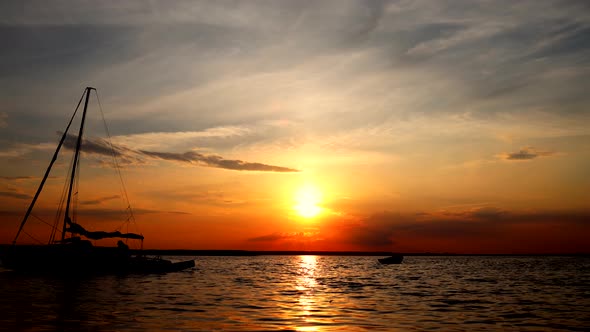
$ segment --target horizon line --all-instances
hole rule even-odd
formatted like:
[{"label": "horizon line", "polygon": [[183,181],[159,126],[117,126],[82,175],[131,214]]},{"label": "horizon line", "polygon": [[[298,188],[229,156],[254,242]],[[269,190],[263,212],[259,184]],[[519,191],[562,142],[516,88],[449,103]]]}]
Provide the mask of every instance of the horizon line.
[{"label": "horizon line", "polygon": [[[130,249],[134,253],[142,253],[150,255],[194,256],[241,256],[288,255],[292,256],[303,255],[330,256],[386,256],[394,254],[408,256],[590,256],[590,252],[541,252],[537,253],[533,252],[523,253],[497,253],[492,252],[486,253],[467,253],[445,252],[406,252],[384,251],[370,251],[344,250],[340,251],[334,250],[254,250],[232,249],[152,249]],[[0,250],[8,248],[12,246],[11,244],[0,244]],[[16,246],[44,246],[46,245],[25,244]],[[113,248],[109,247],[96,246],[99,248]]]}]

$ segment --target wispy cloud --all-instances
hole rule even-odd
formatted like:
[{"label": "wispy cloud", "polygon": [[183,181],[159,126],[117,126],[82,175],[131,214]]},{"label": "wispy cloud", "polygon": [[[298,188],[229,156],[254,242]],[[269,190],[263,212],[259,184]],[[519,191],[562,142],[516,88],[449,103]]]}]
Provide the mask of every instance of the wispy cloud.
[{"label": "wispy cloud", "polygon": [[32,198],[32,196],[15,191],[0,191],[0,196],[12,198],[21,199],[27,199],[27,200]]},{"label": "wispy cloud", "polygon": [[[299,172],[298,170],[290,168],[254,162],[248,162],[237,160],[226,159],[217,155],[207,155],[194,151],[190,151],[182,153],[141,150],[136,150],[120,146],[111,145],[105,140],[98,138],[85,138],[82,143],[82,151],[86,153],[107,156],[115,156],[131,163],[135,161],[141,162],[143,157],[154,159],[173,161],[203,166],[242,171],[284,172]],[[73,135],[68,135],[64,143],[64,147],[71,150],[75,148],[77,136]]]},{"label": "wispy cloud", "polygon": [[89,200],[86,200],[80,201],[80,204],[85,205],[97,205],[107,201],[113,200],[121,197],[118,195],[113,195],[111,196],[102,197],[98,198]]},{"label": "wispy cloud", "polygon": [[[98,220],[106,222],[115,220],[120,221],[122,216],[127,216],[128,212],[124,210],[118,209],[94,208],[80,208],[77,212],[78,215],[96,218]],[[190,213],[182,211],[158,210],[139,208],[134,208],[133,211],[134,215],[170,214],[189,215]],[[50,218],[55,215],[55,209],[40,208],[36,208],[35,213],[36,216],[41,216]],[[0,211],[0,216],[13,217],[22,216],[24,212],[22,210],[4,209]]]},{"label": "wispy cloud", "polygon": [[289,240],[306,240],[315,238],[319,234],[316,232],[294,232],[290,233],[274,233],[266,235],[250,238],[246,241],[253,242],[273,242]]},{"label": "wispy cloud", "polygon": [[16,182],[27,180],[39,179],[37,177],[29,176],[0,176],[0,180],[13,181],[18,181]]},{"label": "wispy cloud", "polygon": [[260,128],[254,128],[251,126],[224,126],[208,128],[200,131],[157,132],[149,132],[136,134],[122,135],[112,137],[113,143],[124,146],[132,146],[137,149],[148,150],[152,151],[165,148],[181,149],[195,146],[207,148],[233,147],[253,138],[261,135]]},{"label": "wispy cloud", "polygon": [[[82,152],[103,157],[99,161],[102,165],[112,167],[113,163],[112,159],[114,155],[120,165],[145,164],[145,159],[174,161],[193,164],[199,166],[213,167],[231,170],[246,171],[281,172],[299,172],[299,170],[287,167],[272,165],[256,162],[250,162],[232,159],[226,159],[221,156],[212,154],[206,154],[194,151],[188,151],[182,153],[133,149],[120,144],[110,144],[107,140],[100,138],[92,137],[82,139]],[[54,149],[55,145],[48,143],[41,143],[39,144],[18,144],[10,148],[0,152],[0,156],[7,157],[21,157],[33,151]],[[230,135],[236,131],[229,129],[218,132],[192,133],[180,133],[180,137],[217,137],[222,133]],[[74,150],[77,142],[77,135],[68,134],[64,142],[64,148],[70,150]],[[168,136],[172,137],[176,135],[173,134],[156,134],[147,136],[163,138]],[[130,144],[134,139],[122,139],[120,136],[119,140],[126,141]],[[158,146],[166,145],[159,142]],[[1,177],[4,179],[10,179],[7,177]]]},{"label": "wispy cloud", "polygon": [[456,210],[450,211],[444,210],[439,212],[439,215],[442,216],[455,218],[459,218],[471,220],[498,220],[509,215],[509,212],[501,209],[489,206],[484,206],[482,207],[476,207],[466,210]]},{"label": "wispy cloud", "polygon": [[298,170],[290,168],[257,163],[246,162],[239,160],[230,160],[214,155],[206,155],[193,151],[182,153],[156,152],[152,151],[139,151],[143,154],[152,158],[182,162],[191,163],[204,166],[243,171],[257,171],[280,172],[299,172]]},{"label": "wispy cloud", "polygon": [[4,150],[0,150],[0,157],[13,158],[19,158],[36,151],[41,151],[54,150],[57,144],[53,143],[39,143],[35,144],[25,143],[18,143],[7,146]]},{"label": "wispy cloud", "polygon": [[518,151],[510,153],[505,153],[500,155],[502,159],[513,161],[519,161],[530,160],[534,159],[538,157],[550,156],[555,154],[554,152],[538,150],[532,147],[524,147]]},{"label": "wispy cloud", "polygon": [[[576,135],[587,135],[590,118],[588,83],[590,75],[590,20],[587,1],[556,0],[436,1],[311,1],[228,2],[222,1],[124,2],[87,1],[82,3],[60,0],[49,3],[0,0],[0,39],[2,43],[0,90],[0,158],[22,159],[4,166],[5,170],[25,169],[55,148],[54,140],[54,131],[62,127],[79,95],[80,76],[98,88],[115,146],[115,154],[123,164],[166,163],[251,171],[292,172],[298,167],[351,194],[360,188],[368,200],[379,200],[383,190],[435,192],[447,197],[454,195],[452,183],[476,196],[505,194],[506,200],[544,195],[556,206],[568,205],[568,194],[580,205],[579,194],[587,183],[581,166],[562,173],[564,163],[586,165],[589,137],[567,138]],[[489,210],[427,212],[441,220],[442,229],[469,229],[474,222],[512,220],[515,214]],[[387,243],[391,224],[373,224],[375,218],[339,226],[343,243]],[[535,182],[519,176],[519,188],[500,188],[509,165],[529,160],[533,163],[558,152],[568,155],[538,169]],[[92,139],[85,143],[86,153],[99,162],[110,165],[110,149],[104,140]],[[543,193],[534,192],[542,184],[561,190]],[[426,233],[437,225],[433,220],[423,228]],[[294,160],[288,165],[272,165],[278,160]],[[509,138],[513,150],[498,138]],[[397,216],[399,225],[410,216]],[[474,200],[497,200],[479,196]],[[65,143],[71,149],[73,136]],[[465,167],[443,167],[457,163]],[[385,208],[392,202],[379,202]]]},{"label": "wispy cloud", "polygon": [[[484,251],[505,252],[517,250],[523,252],[542,250],[550,251],[569,246],[568,241],[574,241],[568,230],[558,236],[553,230],[557,224],[566,229],[575,229],[581,232],[587,232],[590,227],[587,222],[590,217],[590,211],[510,211],[493,207],[486,207],[450,213],[446,211],[433,211],[416,215],[387,212],[378,213],[358,222],[345,222],[339,227],[340,222],[335,221],[330,224],[330,229],[341,229],[336,238],[338,242],[357,244],[367,247],[379,247],[387,250],[391,248],[422,251],[437,250],[445,246],[450,247],[454,243],[474,252]],[[522,244],[517,243],[509,244],[511,238],[522,238]],[[553,239],[547,241],[547,233],[555,233]],[[513,229],[519,229],[527,234],[515,233]],[[437,248],[437,244],[445,243],[445,245]],[[425,244],[432,247],[420,247]],[[484,248],[480,243],[487,243]],[[581,245],[577,243],[573,247]]]},{"label": "wispy cloud", "polygon": [[[576,248],[581,240],[585,241],[584,237],[578,237],[574,240],[568,230],[575,229],[581,232],[587,232],[590,228],[587,222],[590,217],[590,211],[514,211],[489,206],[467,209],[455,209],[451,211],[433,211],[414,213],[379,212],[364,218],[339,217],[324,220],[318,231],[309,233],[289,232],[279,232],[248,238],[247,242],[265,242],[269,244],[284,244],[302,242],[328,248],[343,246],[363,250],[440,251],[453,246],[467,248],[472,252],[533,252],[537,250],[553,251],[569,247],[568,240],[577,242],[571,248]],[[560,225],[565,231],[559,234],[554,232],[555,225]],[[525,239],[520,243],[508,243],[514,238]],[[547,234],[552,232],[554,237],[547,241]],[[524,234],[513,232],[514,229],[523,230]]]},{"label": "wispy cloud", "polygon": [[407,55],[430,56],[436,53],[444,51],[452,47],[456,47],[464,43],[474,42],[475,41],[488,38],[501,31],[503,27],[492,23],[487,25],[477,25],[466,28],[464,25],[463,29],[456,29],[456,32],[447,37],[443,37],[419,43],[411,48],[407,51]]},{"label": "wispy cloud", "polygon": [[[121,156],[126,149],[122,148],[118,146],[110,145],[108,141],[100,138],[86,138],[82,140],[81,145],[82,151],[87,153],[94,154],[104,155],[109,156]],[[64,139],[63,147],[70,150],[74,150],[76,146],[77,142],[77,135],[67,134],[65,141]],[[64,133],[59,133],[57,134],[61,135]]]},{"label": "wispy cloud", "polygon": [[[250,3],[234,6],[224,2],[176,2],[172,5],[145,4],[123,5],[85,3],[72,12],[68,0],[49,5],[24,6],[8,1],[0,9],[0,21],[11,27],[4,32],[9,42],[41,37],[35,49],[18,43],[9,45],[5,69],[14,76],[45,86],[37,75],[51,70],[68,71],[64,77],[77,76],[79,68],[86,68],[117,104],[117,112],[110,114],[121,134],[114,137],[116,142],[126,144],[124,135],[143,142],[141,146],[127,145],[146,151],[186,151],[209,144],[235,147],[245,142],[282,139],[293,142],[320,141],[375,127],[394,126],[424,115],[433,126],[440,121],[436,114],[472,114],[467,126],[483,121],[489,124],[483,135],[501,126],[504,114],[529,114],[535,111],[550,115],[551,119],[528,118],[526,129],[536,128],[549,121],[566,131],[573,127],[565,120],[585,116],[588,99],[583,88],[590,69],[587,59],[590,51],[584,37],[590,26],[583,3],[568,1],[501,1],[496,3],[448,2],[296,2]],[[248,129],[264,120],[283,120],[299,124],[294,130],[253,132]],[[11,125],[25,127],[37,106],[30,100],[25,100],[27,112],[10,113]],[[193,146],[162,146],[160,138],[174,140],[182,136]],[[420,139],[422,133],[409,130],[406,136],[413,140]],[[227,133],[211,132],[206,128],[226,128]],[[84,50],[85,57],[76,56],[80,48]],[[52,54],[53,49],[64,50],[60,55]],[[165,137],[168,129],[176,132]]]}]

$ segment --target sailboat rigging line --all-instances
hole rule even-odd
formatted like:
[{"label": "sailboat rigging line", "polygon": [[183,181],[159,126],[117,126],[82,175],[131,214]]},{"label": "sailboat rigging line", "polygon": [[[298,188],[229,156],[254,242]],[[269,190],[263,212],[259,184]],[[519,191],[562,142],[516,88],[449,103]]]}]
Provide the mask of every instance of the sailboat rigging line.
[{"label": "sailboat rigging line", "polygon": [[[47,275],[55,275],[59,278],[72,275],[79,276],[88,276],[109,274],[116,275],[164,273],[180,271],[195,267],[194,259],[179,262],[175,262],[157,257],[149,257],[140,252],[132,252],[123,246],[119,240],[116,247],[97,247],[91,242],[102,239],[131,239],[140,240],[142,250],[144,237],[142,234],[102,231],[90,231],[70,219],[70,210],[72,202],[73,189],[77,189],[83,185],[77,181],[76,173],[83,179],[79,174],[80,160],[82,156],[82,139],[91,91],[96,89],[87,86],[58,145],[37,192],[26,213],[10,249],[2,251],[1,256],[3,267],[19,272]],[[73,135],[68,136],[68,132],[84,97],[85,101],[74,152],[70,167],[66,176],[67,198],[58,209],[63,209],[63,230],[61,235],[62,241],[56,240],[46,246],[42,245],[16,245],[16,241],[21,232],[35,241],[42,244],[42,242],[24,229],[24,225],[31,213],[35,202],[57,158],[59,151],[65,142],[66,138],[73,139]],[[64,233],[71,233],[66,240]],[[79,205],[84,205],[84,201],[79,200]],[[40,225],[35,224],[35,229]]]},{"label": "sailboat rigging line", "polygon": [[32,239],[40,244],[43,244],[43,242],[34,237],[30,234],[25,231],[22,231],[24,234],[28,236]]},{"label": "sailboat rigging line", "polygon": [[[55,215],[54,222],[54,227],[55,227],[52,231],[49,240],[49,244],[53,243],[55,240],[55,235],[58,228],[57,226],[62,219],[61,218],[63,211],[64,204],[69,183],[67,177],[65,182],[64,180],[64,183],[61,194],[59,203],[57,204],[58,208]],[[73,157],[72,157],[69,165],[67,174],[70,174],[73,161]]]},{"label": "sailboat rigging line", "polygon": [[35,204],[38,197],[41,192],[44,185],[48,177],[52,167],[56,160],[59,152],[67,135],[67,133],[78,110],[84,96],[84,93],[80,99],[72,116],[61,138],[55,152],[49,165],[39,186],[23,219],[19,227],[19,229],[12,243],[13,246],[16,245],[16,242]]},{"label": "sailboat rigging line", "polygon": [[74,200],[73,204],[72,219],[75,222],[79,221],[78,220],[78,213],[79,193],[79,187],[80,169],[81,159],[78,159],[77,167],[76,171],[75,184],[74,182],[75,191],[73,200]]},{"label": "sailboat rigging line", "polygon": [[31,216],[35,218],[45,224],[48,225],[48,226],[53,228],[54,226],[37,216],[31,213]]},{"label": "sailboat rigging line", "polygon": [[72,172],[70,180],[68,195],[63,225],[62,238],[61,237],[62,242],[65,238],[66,232],[66,226],[68,222],[71,198],[75,175],[75,171],[77,167],[84,128],[85,120],[87,111],[90,92],[93,88],[87,86],[85,90],[86,94],[85,103],[78,135],[77,139]]},{"label": "sailboat rigging line", "polygon": [[94,89],[97,99],[99,108],[103,122],[109,145],[111,149],[112,158],[120,180],[122,190],[128,206],[129,214],[130,215],[126,222],[128,223],[130,218],[133,222],[135,227],[141,232],[135,220],[125,185],[121,172],[120,168],[112,141],[110,133],[105,119],[104,114],[98,93],[96,89]]}]

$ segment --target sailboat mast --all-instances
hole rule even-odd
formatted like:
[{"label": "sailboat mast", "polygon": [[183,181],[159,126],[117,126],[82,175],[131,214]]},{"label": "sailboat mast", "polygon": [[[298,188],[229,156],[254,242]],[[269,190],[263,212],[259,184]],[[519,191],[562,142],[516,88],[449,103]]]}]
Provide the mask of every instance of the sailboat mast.
[{"label": "sailboat mast", "polygon": [[80,99],[72,116],[59,142],[55,152],[49,165],[39,186],[27,210],[19,227],[19,229],[11,245],[15,245],[22,230],[27,221],[30,214],[38,198],[49,175],[52,167],[56,160],[60,150],[67,135],[69,129],[84,97],[84,93],[80,98]]},{"label": "sailboat mast", "polygon": [[69,216],[70,210],[72,191],[75,178],[76,170],[78,164],[81,145],[83,133],[85,120],[89,99],[90,91],[95,89],[91,87],[86,87],[86,96],[84,108],[80,127],[77,139],[72,168],[69,185],[68,195],[67,199],[61,240],[63,241],[65,239],[67,223],[71,220]]}]

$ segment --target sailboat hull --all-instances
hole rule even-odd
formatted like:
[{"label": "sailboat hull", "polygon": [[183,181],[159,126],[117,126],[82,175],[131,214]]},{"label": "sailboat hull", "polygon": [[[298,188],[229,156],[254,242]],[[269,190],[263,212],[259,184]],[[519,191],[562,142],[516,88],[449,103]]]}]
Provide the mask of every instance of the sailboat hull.
[{"label": "sailboat hull", "polygon": [[[143,234],[125,233],[118,231],[88,231],[76,221],[75,205],[72,200],[77,193],[79,169],[85,122],[91,92],[97,89],[87,86],[57,146],[53,156],[37,190],[21,222],[11,247],[0,254],[4,267],[18,271],[48,274],[97,274],[156,273],[174,272],[196,266],[192,260],[176,263],[160,258],[151,258],[140,255],[133,255],[125,243],[119,241],[116,248],[94,247],[89,240],[98,240],[108,238],[114,238],[144,240]],[[76,144],[70,169],[64,189],[67,188],[67,199],[63,201],[63,224],[60,244],[41,246],[16,246],[17,241],[34,207],[62,147],[66,141],[70,128],[83,99],[85,99],[83,112],[77,137],[74,136]],[[129,221],[134,220],[131,207],[126,196],[128,205]],[[109,140],[115,165],[118,169],[115,151]],[[49,243],[54,243],[55,237],[51,236]],[[54,227],[52,236],[60,229]],[[123,183],[121,177],[121,183],[125,192]],[[57,211],[62,211],[60,206]]]},{"label": "sailboat hull", "polygon": [[159,258],[152,258],[144,256],[132,256],[116,248],[102,247],[84,247],[69,245],[51,245],[47,246],[14,246],[7,249],[1,256],[3,266],[13,271],[38,274],[63,274],[67,275],[94,274],[126,274],[141,273],[145,274],[175,272],[191,268],[195,266],[194,260],[175,262]]}]

